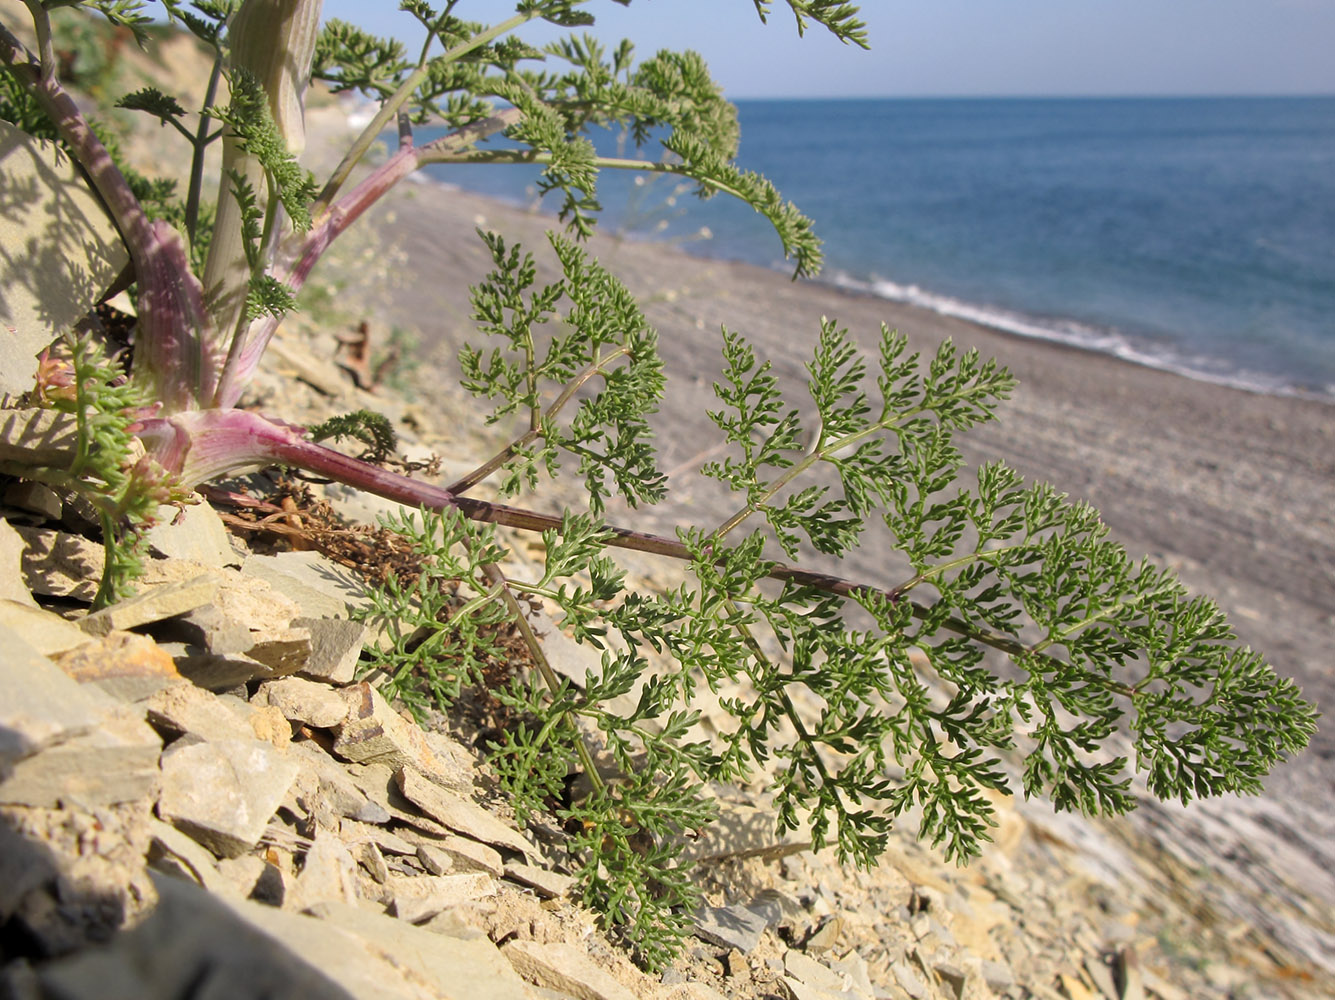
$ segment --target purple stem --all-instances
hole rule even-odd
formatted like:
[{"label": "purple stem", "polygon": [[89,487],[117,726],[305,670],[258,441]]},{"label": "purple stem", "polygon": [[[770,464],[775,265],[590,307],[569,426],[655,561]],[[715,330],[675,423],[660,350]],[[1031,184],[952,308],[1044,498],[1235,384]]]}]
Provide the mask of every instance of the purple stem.
[{"label": "purple stem", "polygon": [[101,197],[128,249],[140,290],[135,372],[150,381],[154,395],[169,413],[195,408],[200,400],[212,397],[217,364],[202,333],[206,323],[200,284],[192,274],[182,239],[166,222],[150,222],[125,179],[79,109],[52,74],[43,74],[41,65],[5,27],[0,24],[0,58],[33,93]]}]

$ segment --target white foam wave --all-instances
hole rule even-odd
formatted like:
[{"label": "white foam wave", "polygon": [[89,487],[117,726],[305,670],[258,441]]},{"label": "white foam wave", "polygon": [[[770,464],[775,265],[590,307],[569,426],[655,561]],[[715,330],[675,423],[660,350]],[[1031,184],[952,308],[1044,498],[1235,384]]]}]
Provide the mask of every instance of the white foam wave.
[{"label": "white foam wave", "polygon": [[843,273],[835,273],[830,280],[836,286],[915,306],[1010,334],[1062,344],[1113,356],[1125,361],[1203,381],[1264,394],[1297,396],[1330,402],[1335,399],[1335,385],[1315,387],[1296,385],[1277,376],[1228,366],[1221,358],[1202,355],[1188,355],[1169,346],[1131,338],[1117,330],[1097,327],[1069,319],[1036,317],[1001,308],[973,303],[929,291],[915,284],[905,285],[882,279],[860,280]]}]

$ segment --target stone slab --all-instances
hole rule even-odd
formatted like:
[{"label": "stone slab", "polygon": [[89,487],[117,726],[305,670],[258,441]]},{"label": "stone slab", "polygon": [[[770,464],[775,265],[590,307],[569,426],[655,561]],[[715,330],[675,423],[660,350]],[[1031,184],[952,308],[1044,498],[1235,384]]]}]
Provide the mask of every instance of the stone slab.
[{"label": "stone slab", "polygon": [[269,744],[256,740],[221,740],[213,743],[175,744],[162,754],[162,790],[158,804],[159,815],[194,838],[219,857],[235,857],[255,847],[298,775],[298,765]]}]

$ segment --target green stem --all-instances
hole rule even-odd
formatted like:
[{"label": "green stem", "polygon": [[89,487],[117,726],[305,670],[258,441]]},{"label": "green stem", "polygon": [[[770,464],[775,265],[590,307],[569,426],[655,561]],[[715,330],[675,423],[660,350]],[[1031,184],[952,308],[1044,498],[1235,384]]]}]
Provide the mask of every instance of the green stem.
[{"label": "green stem", "polygon": [[[400,109],[427,78],[430,63],[423,62],[415,69],[383,104],[373,119],[361,132],[330,177],[312,209],[312,216],[317,217],[330,206],[352,172]],[[451,62],[536,18],[537,12],[520,13],[448,50],[431,62]]]},{"label": "green stem", "polygon": [[[500,568],[493,563],[483,568],[489,579],[496,584],[516,623],[532,657],[553,696],[559,691],[560,681],[543,651],[541,643],[534,632],[522,607],[510,588]],[[596,791],[601,792],[605,790],[605,784],[597,769],[592,755],[573,717],[563,712],[561,717],[571,732],[581,764]]]},{"label": "green stem", "polygon": [[477,468],[448,486],[447,491],[461,495],[484,480],[501,467],[523,448],[540,436],[542,417],[553,419],[581,387],[598,374],[603,374],[605,367],[617,358],[629,354],[630,346],[623,345],[593,363],[568,384],[561,394],[546,411],[531,421],[530,429]]},{"label": "green stem", "polygon": [[[204,170],[206,148],[213,141],[207,132],[212,119],[210,111],[216,100],[217,90],[222,76],[223,56],[220,50],[215,57],[208,84],[196,136],[192,143],[194,147],[186,206],[185,223],[187,235],[193,245],[196,239]],[[221,133],[215,133],[214,138]]]}]

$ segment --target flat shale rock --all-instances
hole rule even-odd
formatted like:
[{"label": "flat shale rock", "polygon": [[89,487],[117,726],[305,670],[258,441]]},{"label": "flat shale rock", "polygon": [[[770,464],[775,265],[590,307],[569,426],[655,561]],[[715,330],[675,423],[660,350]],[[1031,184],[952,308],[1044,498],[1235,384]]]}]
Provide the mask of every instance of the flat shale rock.
[{"label": "flat shale rock", "polygon": [[[244,713],[246,706],[234,699],[220,698],[207,691],[189,684],[184,684],[157,692],[143,702],[148,721],[158,729],[171,735],[190,735],[207,742],[251,740],[257,738]],[[236,710],[230,705],[238,705],[243,711]]]},{"label": "flat shale rock", "polygon": [[92,683],[108,693],[125,701],[139,700],[167,687],[177,685],[184,686],[184,682],[171,656],[150,637],[123,631],[113,631],[104,636],[51,656],[63,671],[82,684]]},{"label": "flat shale rock", "polygon": [[[529,1000],[529,993],[524,982],[491,941],[481,932],[448,934],[416,927],[401,920],[356,907],[322,903],[311,910],[321,919],[317,926],[342,931],[370,951],[390,957],[397,967],[428,989],[423,995],[438,1000]],[[318,964],[335,975],[346,959],[331,965],[322,957]]]},{"label": "flat shale rock", "polygon": [[26,544],[23,538],[7,520],[0,520],[0,600],[16,602],[29,608],[36,608],[37,604],[27,586],[24,585],[20,569]]},{"label": "flat shale rock", "polygon": [[43,748],[92,729],[98,724],[112,701],[101,692],[81,686],[33,648],[12,628],[0,625],[0,646],[6,653],[0,660],[0,777],[18,760]]},{"label": "flat shale rock", "polygon": [[635,995],[610,974],[593,963],[583,949],[564,943],[542,943],[526,940],[512,940],[502,948],[502,953],[525,979],[539,986],[559,991],[579,1000],[635,1000]]},{"label": "flat shale rock", "polygon": [[82,807],[97,807],[150,798],[158,780],[158,759],[162,745],[160,737],[144,722],[142,710],[113,703],[101,716],[95,728],[72,737],[16,763],[0,785],[0,804],[52,809],[63,802],[76,802]]},{"label": "flat shale rock", "polygon": [[159,510],[157,522],[146,532],[149,545],[155,554],[163,558],[183,559],[213,568],[239,565],[241,560],[232,547],[229,535],[218,514],[208,502],[201,501],[178,507],[164,507]]},{"label": "flat shale rock", "polygon": [[395,916],[412,924],[421,924],[449,908],[495,896],[498,890],[494,881],[484,873],[406,876],[390,874],[385,883],[393,901],[392,908]]},{"label": "flat shale rock", "polygon": [[19,525],[14,527],[27,545],[20,561],[23,581],[32,594],[55,597],[68,597],[91,603],[96,593],[103,569],[105,553],[102,545],[76,534]]},{"label": "flat shale rock", "polygon": [[235,857],[255,847],[298,775],[299,766],[269,744],[255,740],[224,740],[211,743],[175,744],[162,754],[162,790],[158,804],[159,815],[194,838],[219,857]]},{"label": "flat shale rock", "polygon": [[322,618],[298,617],[292,621],[293,626],[303,628],[310,633],[310,654],[298,673],[310,679],[337,684],[349,684],[354,680],[361,652],[370,634],[370,628],[362,623],[340,618]]},{"label": "flat shale rock", "polygon": [[[90,637],[74,623],[39,607],[29,598],[28,602],[0,597],[0,625],[12,629],[22,635],[27,643],[40,653],[49,656],[67,651],[91,641]],[[27,587],[20,587],[22,594],[28,595]]]},{"label": "flat shale rock", "polygon": [[537,850],[515,828],[503,822],[471,800],[450,792],[427,780],[412,768],[406,767],[396,775],[396,780],[404,796],[443,826],[486,844],[507,849],[526,856],[537,857]]},{"label": "flat shale rock", "polygon": [[103,636],[114,630],[127,630],[184,614],[211,603],[218,597],[221,585],[220,578],[210,572],[173,584],[164,584],[144,589],[140,594],[88,615],[79,621],[80,627],[90,635]]},{"label": "flat shale rock", "polygon": [[298,677],[287,677],[261,684],[252,700],[252,704],[270,705],[279,709],[287,719],[322,729],[331,729],[341,724],[347,717],[350,708],[341,694],[329,686]]},{"label": "flat shale rock", "polygon": [[271,556],[251,555],[243,562],[242,571],[247,577],[268,582],[272,588],[300,606],[296,615],[313,618],[346,618],[349,609],[366,605],[364,588],[351,572],[316,552],[282,552]]},{"label": "flat shale rock", "polygon": [[432,740],[417,725],[397,713],[374,688],[364,682],[342,690],[341,694],[347,706],[345,721],[338,728],[332,751],[346,760],[364,764],[381,764],[395,771],[411,768],[440,786],[461,791],[472,790],[473,768],[465,751],[443,737]]}]

